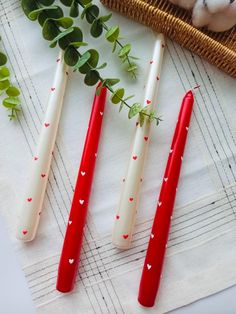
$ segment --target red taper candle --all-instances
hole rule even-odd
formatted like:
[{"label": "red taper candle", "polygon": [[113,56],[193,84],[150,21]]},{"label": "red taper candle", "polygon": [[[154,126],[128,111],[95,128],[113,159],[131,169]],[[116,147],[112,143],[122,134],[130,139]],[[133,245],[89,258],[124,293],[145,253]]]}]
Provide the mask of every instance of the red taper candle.
[{"label": "red taper candle", "polygon": [[184,97],[181,107],[174,135],[164,176],[156,212],[151,233],[148,247],[144,264],[140,283],[138,300],[141,305],[148,307],[153,307],[160,283],[161,275],[170,227],[174,205],[178,183],[183,157],[192,111],[193,107],[194,99],[192,91],[189,91]]},{"label": "red taper candle", "polygon": [[82,244],[84,225],[85,227],[88,206],[94,171],[101,130],[107,90],[104,86],[101,90],[99,96],[95,95],[91,114],[88,129],[81,161],[76,184],[72,204],[67,227],[58,270],[57,284],[56,288],[61,292],[69,292],[73,289],[78,268]]}]

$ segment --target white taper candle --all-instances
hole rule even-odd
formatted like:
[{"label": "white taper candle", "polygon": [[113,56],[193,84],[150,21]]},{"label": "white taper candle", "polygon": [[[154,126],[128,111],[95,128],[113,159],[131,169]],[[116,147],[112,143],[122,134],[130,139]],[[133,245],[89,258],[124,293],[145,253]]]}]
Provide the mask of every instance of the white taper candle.
[{"label": "white taper candle", "polygon": [[32,241],[35,237],[40,218],[50,167],[57,131],[60,118],[61,112],[68,74],[68,68],[64,62],[63,53],[61,52],[57,60],[57,67],[53,84],[50,89],[50,92],[47,109],[46,110],[42,127],[39,137],[38,144],[36,148],[36,152],[33,158],[29,178],[28,184],[22,206],[19,214],[19,218],[16,235],[17,238],[24,241]]},{"label": "white taper candle", "polygon": [[[149,142],[150,126],[150,122],[145,122],[143,126],[137,123],[136,131],[133,142],[132,150],[129,162],[126,176],[124,180],[124,184],[117,213],[115,219],[115,223],[112,238],[112,242],[117,248],[124,249],[128,249],[131,244],[133,229],[135,222],[137,208],[138,204],[140,188],[145,160],[145,156],[147,152]],[[157,90],[159,85],[160,75],[165,44],[163,35],[159,34],[155,41],[152,60],[150,62],[150,71],[146,85],[143,106],[149,106],[149,111],[153,109],[156,99]]]}]

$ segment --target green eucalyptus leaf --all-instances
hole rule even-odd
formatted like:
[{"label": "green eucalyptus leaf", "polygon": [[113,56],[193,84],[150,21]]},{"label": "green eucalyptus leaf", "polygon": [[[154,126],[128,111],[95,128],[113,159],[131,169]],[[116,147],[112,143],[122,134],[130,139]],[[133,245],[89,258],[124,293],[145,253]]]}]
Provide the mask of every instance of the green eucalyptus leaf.
[{"label": "green eucalyptus leaf", "polygon": [[145,121],[145,116],[141,111],[139,114],[139,122],[141,127],[142,127]]},{"label": "green eucalyptus leaf", "polygon": [[15,97],[20,95],[20,92],[18,88],[14,86],[10,86],[6,91],[6,92],[8,96],[12,96]]},{"label": "green eucalyptus leaf", "polygon": [[75,1],[77,0],[74,0],[71,5],[70,10],[70,16],[73,17],[78,17],[79,13],[79,6],[77,2]]},{"label": "green eucalyptus leaf", "polygon": [[99,19],[103,22],[108,22],[106,21],[110,20],[111,16],[112,18],[112,13],[109,14],[105,16],[101,16]]},{"label": "green eucalyptus leaf", "polygon": [[72,42],[71,41],[70,46],[76,47],[74,48],[78,48],[82,46],[86,46],[89,45],[85,42]]},{"label": "green eucalyptus leaf", "polygon": [[64,59],[66,64],[70,66],[74,66],[78,61],[79,60],[79,56],[77,50],[72,46],[68,46],[65,50]]},{"label": "green eucalyptus leaf", "polygon": [[72,26],[71,28],[69,28],[64,31],[59,33],[51,42],[50,47],[53,47],[54,44],[57,43],[58,40],[66,36],[74,30]]},{"label": "green eucalyptus leaf", "polygon": [[86,85],[91,86],[95,85],[99,80],[100,78],[98,71],[94,70],[90,70],[86,75],[84,81]]},{"label": "green eucalyptus leaf", "polygon": [[74,0],[60,0],[61,3],[66,6],[70,7],[73,1]]},{"label": "green eucalyptus leaf", "polygon": [[92,5],[88,7],[86,11],[86,19],[88,23],[92,24],[95,19],[99,16],[99,10],[98,6],[94,5]]},{"label": "green eucalyptus leaf", "polygon": [[117,104],[121,101],[123,97],[125,92],[124,88],[120,88],[118,89],[112,94],[111,99],[111,100],[113,104]]},{"label": "green eucalyptus leaf", "polygon": [[84,66],[89,59],[90,58],[90,54],[88,51],[84,53],[79,59],[76,65],[75,66],[76,69],[79,69]]},{"label": "green eucalyptus leaf", "polygon": [[155,111],[150,111],[149,115],[148,120],[150,123],[155,119],[155,115],[156,115]]},{"label": "green eucalyptus leaf", "polygon": [[114,41],[113,46],[112,53],[114,53],[117,47],[117,43],[118,42]]},{"label": "green eucalyptus leaf", "polygon": [[55,24],[53,20],[49,19],[47,19],[44,23],[43,27],[42,32],[44,39],[52,41],[50,40],[52,40],[61,32]]},{"label": "green eucalyptus leaf", "polygon": [[97,51],[93,49],[89,49],[87,52],[91,55],[90,56],[86,63],[82,66],[79,69],[79,71],[83,74],[85,74],[92,69],[95,69],[97,66],[99,59],[99,55]]},{"label": "green eucalyptus leaf", "polygon": [[0,66],[2,66],[6,64],[7,62],[7,57],[4,53],[0,52]]},{"label": "green eucalyptus leaf", "polygon": [[58,8],[58,6],[53,6],[49,7],[45,8],[46,7],[39,8],[30,12],[28,15],[28,17],[32,20],[36,20],[38,17],[39,13],[46,10],[47,8],[47,11],[53,10],[57,10]]},{"label": "green eucalyptus leaf", "polygon": [[0,81],[2,81],[8,79],[10,75],[10,72],[8,68],[6,67],[1,67],[0,70]]},{"label": "green eucalyptus leaf", "polygon": [[92,36],[96,38],[100,36],[101,35],[103,31],[103,27],[99,19],[97,19],[99,20],[95,19],[92,24],[90,32]]},{"label": "green eucalyptus leaf", "polygon": [[108,30],[106,34],[106,38],[108,41],[113,43],[114,42],[118,39],[120,31],[119,28],[119,26],[115,26],[117,25],[113,26]]},{"label": "green eucalyptus leaf", "polygon": [[64,49],[63,50],[72,42],[82,42],[83,40],[83,34],[80,28],[78,27],[73,27],[73,31],[68,34],[62,38],[58,41],[60,48]]},{"label": "green eucalyptus leaf", "polygon": [[129,110],[128,114],[128,118],[130,119],[134,117],[136,115],[141,111],[142,107],[140,103],[136,103],[134,104],[133,104]]},{"label": "green eucalyptus leaf", "polygon": [[105,68],[107,65],[106,61],[105,63],[102,64],[98,67],[96,67],[97,70]]},{"label": "green eucalyptus leaf", "polygon": [[79,0],[77,1],[83,5],[86,5],[92,2],[92,0]]},{"label": "green eucalyptus leaf", "polygon": [[20,101],[18,97],[13,97],[12,96],[5,98],[3,101],[3,106],[5,106],[7,108],[12,108],[20,105]]},{"label": "green eucalyptus leaf", "polygon": [[107,78],[107,80],[106,78],[103,82],[105,83],[103,85],[113,86],[120,82],[120,79]]},{"label": "green eucalyptus leaf", "polygon": [[57,25],[63,27],[65,29],[67,29],[73,25],[73,19],[69,17],[61,17],[63,18],[53,19]]},{"label": "green eucalyptus leaf", "polygon": [[31,0],[22,0],[21,2],[21,6],[23,10],[23,11],[28,18],[30,19],[29,17],[29,13],[35,10],[37,10],[38,6],[37,6],[36,2],[35,2]]},{"label": "green eucalyptus leaf", "polygon": [[119,55],[120,59],[121,58],[128,55],[131,49],[131,45],[129,44],[127,44],[121,48],[118,55]]},{"label": "green eucalyptus leaf", "polygon": [[38,21],[41,26],[42,28],[43,26],[43,25],[46,20],[51,18],[52,19],[58,19],[62,17],[63,17],[63,12],[61,8],[57,6],[57,9],[53,10],[49,10],[45,9],[45,10],[40,12],[38,15]]},{"label": "green eucalyptus leaf", "polygon": [[8,80],[3,80],[5,81],[0,81],[0,90],[6,90],[10,85],[10,81]]},{"label": "green eucalyptus leaf", "polygon": [[129,72],[133,72],[136,71],[138,67],[136,66],[138,65],[133,64],[131,65],[127,68],[128,73]]}]

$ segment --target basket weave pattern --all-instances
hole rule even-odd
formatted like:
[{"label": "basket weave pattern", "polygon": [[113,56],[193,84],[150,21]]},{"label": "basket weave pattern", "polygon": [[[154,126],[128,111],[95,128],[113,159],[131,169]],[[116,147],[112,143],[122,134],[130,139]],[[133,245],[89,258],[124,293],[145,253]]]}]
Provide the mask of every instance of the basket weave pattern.
[{"label": "basket weave pattern", "polygon": [[152,28],[153,30],[163,33],[184,47],[204,58],[233,77],[236,77],[236,27],[224,33],[216,33],[201,29],[202,30],[197,29],[191,25],[191,13],[173,5],[168,0],[101,0],[101,2],[110,8],[132,19]]}]

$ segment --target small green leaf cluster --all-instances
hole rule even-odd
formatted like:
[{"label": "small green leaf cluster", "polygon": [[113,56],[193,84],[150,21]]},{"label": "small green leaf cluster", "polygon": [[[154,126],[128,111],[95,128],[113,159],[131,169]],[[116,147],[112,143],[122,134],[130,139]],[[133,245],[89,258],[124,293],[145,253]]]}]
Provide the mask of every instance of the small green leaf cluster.
[{"label": "small green leaf cluster", "polygon": [[[73,67],[74,71],[78,71],[84,75],[84,81],[86,85],[91,86],[95,85],[99,81],[101,81],[101,89],[104,85],[110,90],[112,103],[116,104],[120,104],[120,112],[124,105],[129,108],[129,118],[133,118],[138,113],[140,118],[140,124],[143,125],[145,116],[146,116],[149,121],[153,120],[148,111],[141,108],[141,105],[133,104],[131,107],[126,101],[134,96],[125,97],[125,92],[124,88],[119,88],[115,90],[112,88],[121,80],[114,78],[102,78],[99,72],[102,69],[108,64],[104,63],[99,65],[99,54],[97,50],[93,49],[83,50],[87,43],[83,41],[83,32],[78,26],[74,26],[73,19],[70,17],[65,17],[62,10],[59,6],[53,5],[54,0],[22,0],[21,2],[23,10],[30,20],[37,20],[41,26],[43,38],[51,42],[49,46],[53,48],[58,45],[64,52],[64,60],[67,65]],[[91,0],[76,0],[77,5],[83,3],[83,8],[82,17],[85,17],[93,25],[94,21],[101,21],[98,23],[103,23],[109,16],[98,18],[99,14],[99,9],[92,4]],[[115,43],[115,42],[119,36],[119,27],[112,27],[111,29],[107,30],[106,37],[108,41]],[[130,44],[121,48],[119,54],[121,59],[127,58],[131,48]],[[61,0],[66,6],[70,6],[70,12],[74,2],[70,0]],[[159,120],[154,114],[154,119]]]},{"label": "small green leaf cluster", "polygon": [[10,114],[8,115],[10,119],[11,120],[16,118],[17,114],[21,109],[20,108],[20,100],[19,98],[20,92],[18,88],[11,84],[10,77],[10,71],[6,65],[7,63],[7,56],[2,52],[0,52],[0,95],[4,95],[4,98],[2,102],[2,105],[10,111]]}]

